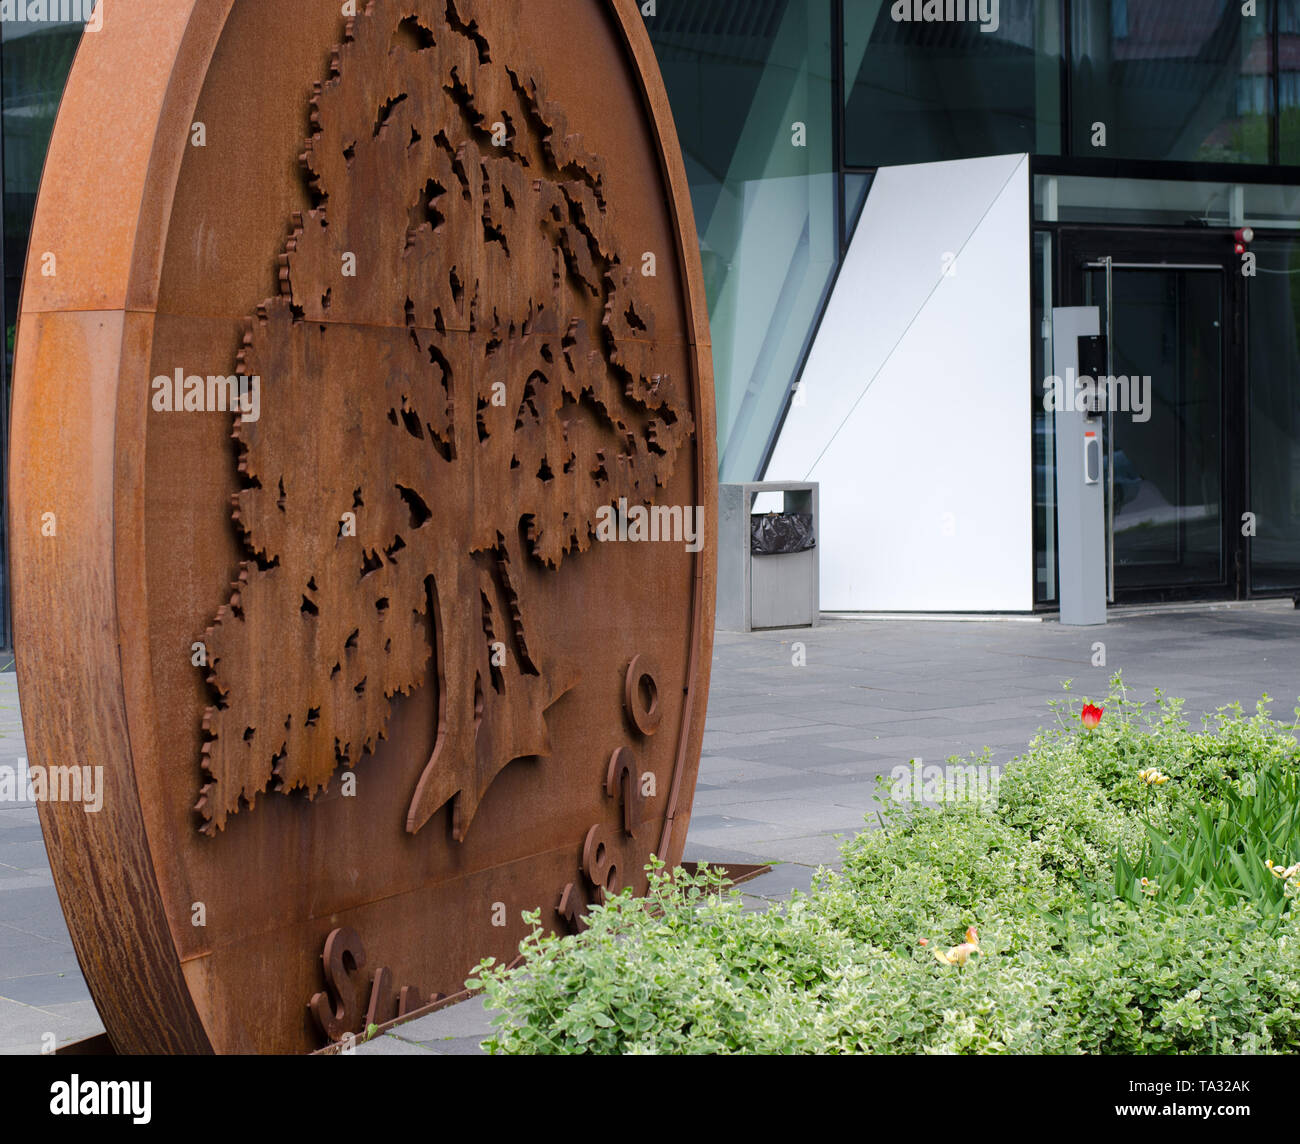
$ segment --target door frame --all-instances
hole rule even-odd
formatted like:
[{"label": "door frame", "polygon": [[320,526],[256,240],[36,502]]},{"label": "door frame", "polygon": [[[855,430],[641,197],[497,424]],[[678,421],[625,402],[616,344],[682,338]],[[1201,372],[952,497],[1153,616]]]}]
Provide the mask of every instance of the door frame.
[{"label": "door frame", "polygon": [[1171,270],[1187,264],[1221,267],[1223,291],[1223,336],[1221,340],[1222,418],[1220,442],[1223,575],[1219,583],[1132,589],[1116,593],[1116,604],[1216,599],[1242,600],[1250,597],[1247,539],[1241,535],[1242,514],[1246,511],[1249,468],[1248,384],[1245,335],[1245,282],[1231,232],[1199,227],[1158,227],[1062,226],[1057,231],[1057,305],[1072,306],[1084,305],[1083,264],[1110,255],[1114,261],[1169,265]]}]

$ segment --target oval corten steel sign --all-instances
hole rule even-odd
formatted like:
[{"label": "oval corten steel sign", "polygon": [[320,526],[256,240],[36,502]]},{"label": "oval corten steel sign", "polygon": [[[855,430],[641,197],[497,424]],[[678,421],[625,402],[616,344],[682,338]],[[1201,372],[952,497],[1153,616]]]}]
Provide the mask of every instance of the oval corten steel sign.
[{"label": "oval corten steel sign", "polygon": [[650,43],[632,0],[171,0],[118,0],[80,48],[55,129],[33,230],[17,350],[11,505],[16,646],[29,759],[35,767],[81,767],[101,805],[49,798],[39,806],[53,871],[82,967],[111,1038],[119,1051],[306,1051],[457,991],[481,956],[511,957],[533,907],[551,927],[579,926],[586,905],[606,890],[643,883],[647,856],[680,859],[698,763],[713,635],[715,457],[706,311],[684,169]]}]

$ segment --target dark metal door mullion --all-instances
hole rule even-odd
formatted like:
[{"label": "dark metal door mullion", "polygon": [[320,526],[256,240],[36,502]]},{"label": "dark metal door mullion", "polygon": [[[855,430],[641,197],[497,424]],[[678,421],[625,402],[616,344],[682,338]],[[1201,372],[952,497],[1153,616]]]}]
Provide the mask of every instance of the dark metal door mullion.
[{"label": "dark metal door mullion", "polygon": [[[1114,416],[1113,403],[1107,400],[1107,454],[1108,472],[1106,497],[1107,506],[1107,599],[1110,604],[1115,604],[1116,592],[1114,525],[1115,506],[1114,489],[1115,470],[1114,457]],[[1104,259],[1106,266],[1106,318],[1107,340],[1107,369],[1108,377],[1114,378],[1114,319],[1113,260],[1108,254]]]}]

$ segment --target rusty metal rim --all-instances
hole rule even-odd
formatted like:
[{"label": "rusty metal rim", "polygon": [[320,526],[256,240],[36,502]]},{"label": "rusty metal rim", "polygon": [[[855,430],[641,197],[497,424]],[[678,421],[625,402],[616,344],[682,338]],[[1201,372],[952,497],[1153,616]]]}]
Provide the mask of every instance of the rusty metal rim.
[{"label": "rusty metal rim", "polygon": [[[692,391],[697,400],[696,490],[711,488],[717,472],[716,411],[712,402],[699,399],[704,390],[713,393],[711,342],[699,244],[688,247],[682,236],[697,234],[682,152],[662,75],[636,0],[609,0],[634,64],[643,99],[656,140],[676,238],[678,260],[683,272],[687,307],[686,319],[696,345],[705,355],[695,355]],[[702,695],[707,700],[714,630],[717,541],[717,522],[713,504],[709,506],[704,546],[696,556],[693,624],[687,670],[688,684],[677,756],[658,852],[661,857],[673,854],[677,807],[687,758],[697,756],[702,739],[705,710],[697,710]]]}]

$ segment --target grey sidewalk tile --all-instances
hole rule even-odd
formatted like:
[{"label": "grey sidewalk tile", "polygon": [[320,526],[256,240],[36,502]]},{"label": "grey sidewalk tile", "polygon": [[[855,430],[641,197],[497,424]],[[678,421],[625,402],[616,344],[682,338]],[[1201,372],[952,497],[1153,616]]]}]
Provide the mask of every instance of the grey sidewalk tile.
[{"label": "grey sidewalk tile", "polygon": [[84,999],[88,994],[88,988],[79,970],[74,969],[61,972],[52,972],[0,979],[0,997],[36,1007],[47,1008],[52,1005],[69,1003]]},{"label": "grey sidewalk tile", "polygon": [[42,839],[28,840],[15,839],[11,842],[7,833],[0,833],[0,864],[24,871],[39,870],[48,870],[49,865],[44,843]]},{"label": "grey sidewalk tile", "polygon": [[0,1054],[40,1054],[47,1041],[47,1034],[54,1034],[56,1045],[77,1038],[75,1022],[69,1017],[15,1001],[0,997]]},{"label": "grey sidewalk tile", "polygon": [[482,996],[477,996],[398,1026],[392,1031],[397,1035],[414,1042],[432,1042],[438,1039],[481,1036],[485,1037],[490,1034],[492,1017],[486,1009]]},{"label": "grey sidewalk tile", "polygon": [[11,868],[0,866],[0,893],[12,890],[54,887],[53,878],[49,871],[30,873],[26,871],[15,871]]},{"label": "grey sidewalk tile", "polygon": [[[754,802],[788,797],[792,788],[790,778],[778,777],[733,784],[725,788],[703,791],[697,790],[694,804],[696,813],[707,813],[719,807],[742,806]],[[810,771],[801,772],[797,788],[806,795],[822,795],[825,791],[842,785],[843,777]]]},{"label": "grey sidewalk tile", "polygon": [[749,734],[765,731],[775,731],[817,728],[819,722],[815,719],[775,712],[769,708],[759,713],[745,712],[732,715],[721,715],[708,721],[708,731],[741,734]]},{"label": "grey sidewalk tile", "polygon": [[[47,974],[66,974],[82,976],[72,944],[65,941],[52,941],[17,931],[8,932],[11,927],[6,927],[0,947],[0,996],[9,996],[8,985],[12,980]],[[78,1000],[73,997],[58,1000]]]},{"label": "grey sidewalk tile", "polygon": [[407,1041],[395,1036],[386,1034],[371,1041],[364,1042],[356,1046],[354,1050],[355,1054],[361,1056],[424,1056],[435,1055],[433,1050],[417,1043]]},{"label": "grey sidewalk tile", "polygon": [[68,930],[57,895],[51,887],[32,887],[7,891],[0,895],[0,922],[34,935],[60,942],[68,942]]},{"label": "grey sidewalk tile", "polygon": [[797,780],[799,773],[797,769],[773,763],[738,759],[725,756],[706,756],[701,760],[699,776],[718,787],[741,784],[760,779],[778,779]]},{"label": "grey sidewalk tile", "polygon": [[782,862],[773,866],[768,872],[741,884],[739,888],[746,895],[769,900],[785,899],[794,890],[806,893],[811,885],[818,866],[789,862]]},{"label": "grey sidewalk tile", "polygon": [[762,825],[761,821],[730,815],[708,814],[692,814],[690,829],[692,835],[708,833],[739,831],[751,827]]},{"label": "grey sidewalk tile", "polygon": [[889,773],[894,766],[900,764],[900,760],[893,756],[860,755],[856,758],[843,754],[842,748],[837,757],[818,761],[809,767],[809,771],[832,777],[860,776],[866,781],[870,781],[876,775]]},{"label": "grey sidewalk tile", "polygon": [[475,1036],[468,1038],[452,1038],[440,1041],[421,1042],[424,1047],[436,1055],[453,1056],[487,1056],[486,1050],[482,1046],[481,1040]]},{"label": "grey sidewalk tile", "polygon": [[873,703],[865,702],[861,704],[843,703],[824,703],[803,708],[809,716],[827,725],[860,728],[887,726],[900,721],[932,719],[943,719],[944,716],[926,714],[918,717],[914,711],[901,708],[891,708]]},{"label": "grey sidewalk tile", "polygon": [[846,727],[828,727],[823,729],[823,734],[815,739],[777,739],[745,748],[745,753],[756,761],[789,768],[797,773],[805,772],[816,761],[832,761],[840,758],[844,750],[842,744],[845,737],[861,731]]},{"label": "grey sidewalk tile", "polygon": [[[14,973],[6,973],[5,969],[7,960],[37,956],[49,958],[65,950],[71,951],[72,947],[69,941],[61,941],[48,938],[21,928],[14,924],[0,922],[0,977],[18,975]],[[0,896],[0,911],[9,912],[4,909],[4,899]]]},{"label": "grey sidewalk tile", "polygon": [[697,840],[707,845],[732,845],[754,851],[765,861],[779,860],[808,861],[801,858],[793,858],[777,849],[779,843],[793,839],[831,833],[845,834],[856,833],[863,823],[856,817],[851,815],[838,824],[825,826],[821,829],[811,829],[805,825],[765,822],[728,831],[701,831],[697,836],[693,830],[688,839],[688,846]]},{"label": "grey sidewalk tile", "polygon": [[706,862],[712,866],[725,866],[729,863],[750,864],[759,864],[769,860],[757,854],[724,846],[712,846],[698,843],[688,839],[683,856],[684,861]]},{"label": "grey sidewalk tile", "polygon": [[841,848],[848,835],[841,833],[838,838],[831,832],[774,839],[765,845],[765,850],[771,859],[807,865],[817,865],[838,866],[841,860]]},{"label": "grey sidewalk tile", "polygon": [[39,822],[35,817],[35,808],[31,808],[32,812],[32,819],[20,817],[17,812],[27,808],[15,808],[13,812],[0,812],[0,852],[7,844],[36,841],[42,848],[41,852],[44,856],[43,834]]},{"label": "grey sidewalk tile", "polygon": [[769,823],[785,832],[807,833],[821,831],[848,829],[856,831],[863,828],[865,815],[869,807],[876,805],[869,795],[863,790],[860,804],[828,801],[814,801],[804,798],[789,798],[746,804],[745,811],[757,820],[756,825]]}]

